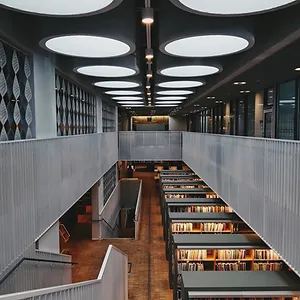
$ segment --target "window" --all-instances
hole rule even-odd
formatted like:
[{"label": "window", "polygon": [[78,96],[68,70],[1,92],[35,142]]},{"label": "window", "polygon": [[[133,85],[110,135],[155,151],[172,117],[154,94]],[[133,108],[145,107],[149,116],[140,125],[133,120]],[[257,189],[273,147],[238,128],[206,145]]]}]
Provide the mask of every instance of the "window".
[{"label": "window", "polygon": [[296,81],[291,81],[282,84],[279,86],[278,105],[278,117],[277,132],[278,138],[283,139],[288,139],[293,140],[295,137],[295,129],[294,131],[295,123],[295,114],[296,92]]},{"label": "window", "polygon": [[84,134],[88,134],[96,132],[96,102],[95,97],[74,83],[70,81],[58,74],[56,74],[56,93],[57,127],[57,135],[60,136]]},{"label": "window", "polygon": [[29,57],[25,54],[6,44],[0,40],[0,141],[27,139],[33,138],[33,85],[32,66]]},{"label": "window", "polygon": [[102,122],[103,132],[115,132],[116,130],[116,117],[115,106],[110,105],[104,102],[102,104]]},{"label": "window", "polygon": [[248,96],[247,101],[247,136],[254,136],[255,118],[255,94],[252,94]]},{"label": "window", "polygon": [[116,186],[116,179],[117,181],[116,172],[116,165],[115,165],[112,167],[104,174],[103,179],[103,197],[104,205],[105,205],[111,195],[113,191]]}]

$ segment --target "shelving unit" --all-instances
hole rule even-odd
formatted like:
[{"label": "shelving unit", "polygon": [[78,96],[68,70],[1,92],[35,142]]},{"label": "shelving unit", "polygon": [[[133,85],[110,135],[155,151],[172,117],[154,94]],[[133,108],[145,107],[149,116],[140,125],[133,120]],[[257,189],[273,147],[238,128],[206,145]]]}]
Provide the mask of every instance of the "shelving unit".
[{"label": "shelving unit", "polygon": [[254,233],[236,214],[232,213],[173,213],[169,212],[168,215],[167,224],[165,228],[166,244],[166,256],[168,260],[169,255],[169,251],[172,247],[172,238],[171,238],[173,234],[179,234],[183,235],[194,234],[241,234]]},{"label": "shelving unit", "polygon": [[193,171],[189,170],[160,170],[159,172],[160,176],[188,176],[195,175],[195,173]]},{"label": "shelving unit", "polygon": [[203,188],[208,187],[206,183],[205,182],[200,180],[188,181],[184,180],[186,181],[178,181],[174,182],[170,181],[164,182],[161,183],[162,187],[162,189],[192,189]]},{"label": "shelving unit", "polygon": [[252,300],[256,299],[260,300],[264,299],[281,300],[293,300],[293,297],[299,297],[300,293],[300,280],[298,276],[292,272],[284,271],[257,272],[253,271],[243,272],[236,271],[228,272],[216,272],[212,271],[202,272],[188,272],[182,271],[182,278],[181,286],[182,290],[182,298],[175,297],[174,300],[187,300],[191,299],[195,300],[199,299],[204,300],[217,300],[221,299],[232,300],[245,299]]},{"label": "shelving unit", "polygon": [[[186,213],[190,210],[194,210],[193,208],[197,208],[198,211],[198,207],[214,207],[214,206],[219,208],[223,207],[227,207],[227,205],[219,198],[189,198],[183,199],[171,198],[167,198],[166,200],[165,198],[166,208],[163,212],[162,215],[162,219],[163,229],[167,226],[168,213],[171,212],[176,212],[175,210],[182,210],[177,212],[183,212],[184,209]],[[166,241],[165,231],[164,229],[164,241],[165,239]]]},{"label": "shelving unit", "polygon": [[161,184],[178,184],[184,182],[190,183],[194,183],[195,181],[200,183],[205,182],[196,175],[186,176],[165,176],[163,175],[159,178],[161,178]]},{"label": "shelving unit", "polygon": [[172,247],[169,256],[169,272],[170,288],[174,287],[174,294],[177,295],[177,291],[178,285],[175,284],[180,281],[181,271],[264,271],[262,270],[256,270],[255,265],[258,252],[260,258],[262,254],[270,259],[264,261],[264,265],[275,266],[281,266],[277,269],[271,269],[270,271],[288,270],[288,268],[277,254],[272,250],[255,234],[241,234],[223,235],[211,234],[207,235],[191,234],[190,235],[174,234],[172,237]]}]

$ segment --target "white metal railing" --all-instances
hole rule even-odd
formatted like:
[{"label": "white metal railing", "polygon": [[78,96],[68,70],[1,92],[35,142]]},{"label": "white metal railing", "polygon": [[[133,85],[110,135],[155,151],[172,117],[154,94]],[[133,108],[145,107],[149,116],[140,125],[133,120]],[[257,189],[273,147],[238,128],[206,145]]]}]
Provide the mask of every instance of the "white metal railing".
[{"label": "white metal railing", "polygon": [[0,206],[1,210],[0,225],[0,278],[23,256],[28,255],[28,249],[33,249],[35,240],[40,236],[70,207],[92,186],[102,177],[105,172],[115,164],[118,159],[117,140],[117,133],[103,133],[77,136],[73,136],[45,139],[5,142],[0,142]]},{"label": "white metal railing", "polygon": [[141,219],[142,201],[142,181],[140,181],[139,191],[137,196],[137,200],[135,212],[135,219],[134,217],[135,225],[135,239],[137,240],[139,236],[140,225]]},{"label": "white metal railing", "polygon": [[183,137],[183,161],[189,165],[214,190],[273,248],[282,256],[282,258],[300,275],[300,257],[299,253],[300,245],[300,203],[299,199],[300,193],[300,141],[291,141],[256,138],[194,133],[184,132]]},{"label": "white metal railing", "polygon": [[134,161],[143,160],[149,161],[166,160],[181,160],[182,154],[182,133],[180,132],[166,131],[150,132],[134,132],[119,132],[119,159],[122,160],[136,160]]},{"label": "white metal railing", "polygon": [[29,291],[1,296],[0,295],[0,300],[44,300],[97,300],[101,299],[122,300],[128,300],[128,259],[126,254],[111,245],[110,245],[105,256],[104,260],[97,279],[79,283]]}]

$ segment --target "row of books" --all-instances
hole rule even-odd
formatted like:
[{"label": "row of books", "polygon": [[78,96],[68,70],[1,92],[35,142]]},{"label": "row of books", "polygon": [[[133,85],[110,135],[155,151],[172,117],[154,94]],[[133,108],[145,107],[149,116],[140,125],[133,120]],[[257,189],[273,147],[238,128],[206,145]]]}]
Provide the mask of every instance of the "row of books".
[{"label": "row of books", "polygon": [[273,263],[254,263],[254,267],[253,265],[254,271],[279,271],[283,269],[283,266],[282,262],[277,262]]},{"label": "row of books", "polygon": [[255,259],[259,259],[274,260],[280,260],[280,257],[272,250],[255,250],[254,257]]},{"label": "row of books", "polygon": [[178,263],[178,272],[180,275],[181,271],[204,271],[204,264],[202,263]]},{"label": "row of books", "polygon": [[171,212],[211,212],[224,212],[228,213],[233,211],[232,210],[230,207],[224,206],[180,206],[182,207],[179,206],[175,207],[171,207]]},{"label": "row of books", "polygon": [[177,232],[191,232],[195,231],[208,232],[222,232],[228,230],[229,228],[226,223],[173,223],[172,226],[172,231],[176,233]]},{"label": "row of books", "polygon": [[217,263],[216,266],[216,270],[219,271],[245,271],[247,268],[247,266],[245,262],[237,262],[235,263]]},{"label": "row of books", "polygon": [[177,184],[179,185],[169,185],[171,186],[167,185],[163,185],[165,186],[163,188],[167,189],[178,188],[187,189],[191,189],[198,188],[198,184],[197,186],[195,185],[183,185]]},{"label": "row of books", "polygon": [[241,250],[235,249],[237,250],[218,250],[217,253],[217,259],[222,259],[226,260],[235,259],[244,259],[245,257],[245,250]]},{"label": "row of books", "polygon": [[179,250],[177,256],[179,261],[180,260],[196,260],[207,259],[207,250]]},{"label": "row of books", "polygon": [[162,183],[169,182],[177,182],[181,183],[179,182],[194,181],[199,181],[202,180],[196,177],[192,178],[194,177],[189,178],[191,177],[187,178],[183,177],[182,178],[178,177],[174,178],[164,178],[162,179]]}]

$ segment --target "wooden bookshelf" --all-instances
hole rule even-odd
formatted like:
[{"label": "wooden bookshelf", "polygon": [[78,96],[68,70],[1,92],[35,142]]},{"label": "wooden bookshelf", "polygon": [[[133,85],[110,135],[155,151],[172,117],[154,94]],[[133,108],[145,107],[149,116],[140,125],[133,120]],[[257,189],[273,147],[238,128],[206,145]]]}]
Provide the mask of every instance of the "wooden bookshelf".
[{"label": "wooden bookshelf", "polygon": [[[172,237],[173,242],[169,258],[169,273],[170,287],[174,289],[174,298],[178,291],[178,282],[180,282],[182,272],[187,271],[276,271],[273,269],[270,270],[266,269],[257,270],[254,266],[256,262],[257,253],[264,253],[266,256],[280,259],[273,250],[269,249],[267,245],[255,234],[239,235],[200,235],[196,234],[188,235],[182,235],[174,234]],[[277,263],[281,266],[277,271],[289,269],[282,261],[268,261],[267,263]]]}]

